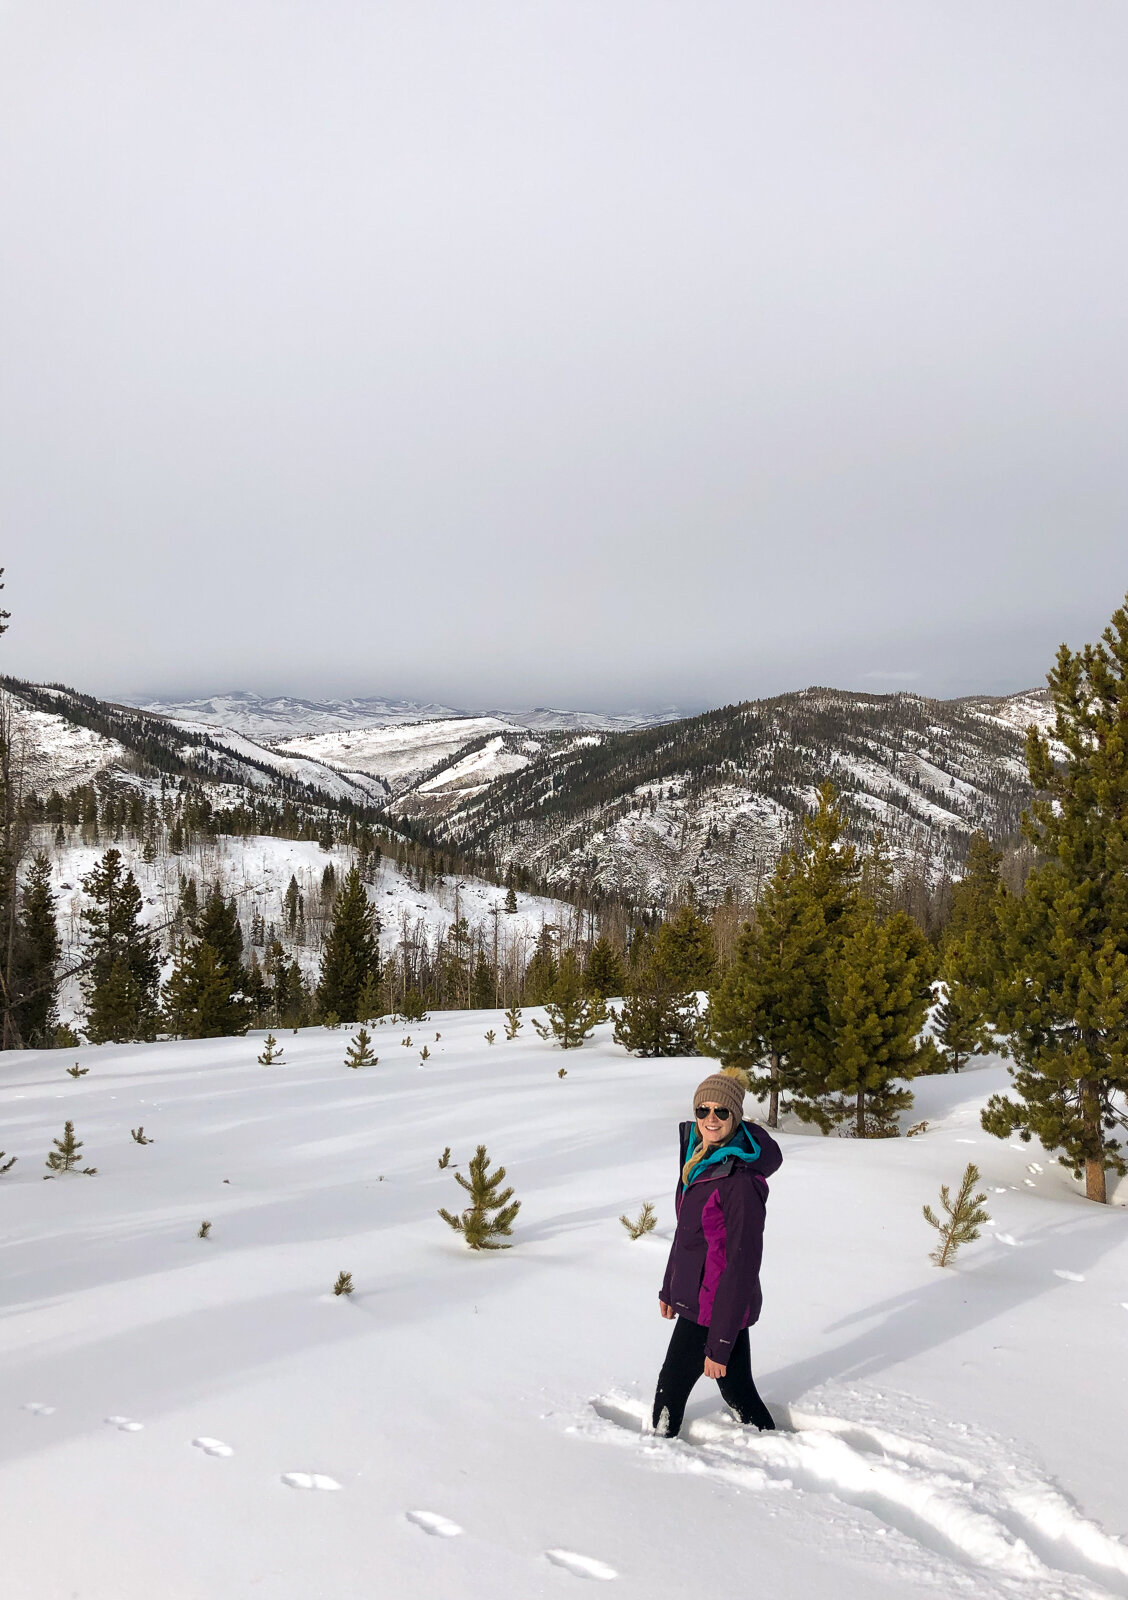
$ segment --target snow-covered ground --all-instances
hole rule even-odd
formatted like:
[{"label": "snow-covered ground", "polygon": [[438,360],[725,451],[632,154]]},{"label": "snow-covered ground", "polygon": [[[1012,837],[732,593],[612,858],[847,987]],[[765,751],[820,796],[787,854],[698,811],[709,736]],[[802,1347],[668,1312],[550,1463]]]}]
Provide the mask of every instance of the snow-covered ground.
[{"label": "snow-covered ground", "polygon": [[[676,1128],[706,1063],[628,1058],[607,1036],[567,1056],[525,1032],[505,1043],[498,1013],[436,1014],[425,1025],[376,1028],[379,1065],[353,1072],[343,1065],[347,1031],[285,1034],[283,1063],[257,1066],[257,1038],[0,1056],[0,1144],[21,1159],[0,1184],[5,1217],[0,1334],[0,1493],[5,1509],[0,1588],[16,1600],[311,1600],[568,1596],[577,1581],[606,1581],[639,1600],[680,1600],[703,1592],[887,1600],[919,1595],[1061,1600],[1128,1594],[1128,1515],[1123,1470],[1128,1224],[1123,1205],[1096,1209],[1048,1158],[981,1133],[978,1109],[1006,1077],[999,1063],[916,1084],[920,1137],[867,1143],[788,1133],[769,1205],[763,1319],[752,1335],[755,1372],[782,1429],[748,1436],[723,1415],[714,1385],[700,1384],[682,1441],[654,1441],[638,1428],[668,1336],[655,1302],[673,1218]],[[510,1252],[473,1256],[435,1215],[462,1193],[436,1160],[448,1143],[462,1169],[479,1141],[505,1166],[522,1204]],[[972,1158],[980,1164],[994,1224],[943,1273],[926,1259],[933,1237],[919,1211]],[[45,1154],[69,1117],[97,1174],[43,1181]],[[650,1198],[658,1207],[659,1233],[631,1243],[616,1218]],[[356,1281],[351,1300],[329,1292],[342,1268]],[[89,1075],[65,1075],[76,1055]]]},{"label": "snow-covered ground", "polygon": [[493,717],[440,720],[334,732],[289,739],[278,744],[278,750],[290,756],[304,757],[336,767],[383,778],[398,792],[443,762],[454,761],[467,744],[487,735],[509,730],[508,725]]}]

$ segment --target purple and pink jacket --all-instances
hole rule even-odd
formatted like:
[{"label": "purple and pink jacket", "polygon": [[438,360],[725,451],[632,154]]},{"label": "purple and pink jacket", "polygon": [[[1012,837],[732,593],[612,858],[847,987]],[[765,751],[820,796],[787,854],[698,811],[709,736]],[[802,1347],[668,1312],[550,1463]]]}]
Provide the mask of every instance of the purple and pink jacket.
[{"label": "purple and pink jacket", "polygon": [[[783,1155],[774,1140],[759,1125],[743,1122],[733,1137],[693,1170],[688,1188],[679,1181],[675,1201],[678,1222],[659,1298],[679,1315],[709,1328],[705,1357],[727,1365],[737,1333],[758,1320],[762,1302],[759,1278],[768,1187],[766,1179],[780,1167]],[[694,1122],[681,1123],[679,1175],[699,1137]]]}]

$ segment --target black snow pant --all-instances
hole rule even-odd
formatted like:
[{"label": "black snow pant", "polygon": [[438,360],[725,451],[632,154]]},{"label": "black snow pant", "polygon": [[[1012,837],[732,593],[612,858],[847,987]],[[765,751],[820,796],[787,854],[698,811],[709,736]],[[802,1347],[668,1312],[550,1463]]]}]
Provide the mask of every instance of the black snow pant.
[{"label": "black snow pant", "polygon": [[[708,1328],[680,1315],[676,1321],[659,1378],[654,1401],[652,1420],[656,1434],[672,1437],[678,1435],[690,1394],[698,1379],[703,1375]],[[758,1393],[751,1373],[748,1329],[744,1328],[737,1336],[726,1366],[726,1376],[717,1380],[722,1397],[744,1424],[753,1424],[762,1429],[773,1429],[775,1425],[770,1413]]]}]

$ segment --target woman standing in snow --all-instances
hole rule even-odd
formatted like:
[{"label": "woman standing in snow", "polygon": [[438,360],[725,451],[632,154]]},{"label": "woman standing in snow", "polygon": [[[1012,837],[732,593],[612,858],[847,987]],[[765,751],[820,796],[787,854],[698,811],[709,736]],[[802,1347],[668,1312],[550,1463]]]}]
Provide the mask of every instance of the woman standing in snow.
[{"label": "woman standing in snow", "polygon": [[748,1327],[758,1319],[762,1300],[759,1280],[768,1178],[783,1161],[778,1145],[760,1126],[742,1121],[744,1091],[733,1077],[720,1073],[707,1077],[695,1090],[693,1121],[681,1124],[681,1172],[676,1197],[677,1226],[660,1294],[660,1315],[676,1322],[658,1382],[652,1417],[655,1432],[670,1437],[678,1434],[690,1392],[702,1373],[718,1381],[721,1396],[744,1423],[771,1430],[775,1423],[755,1387],[750,1366]]}]

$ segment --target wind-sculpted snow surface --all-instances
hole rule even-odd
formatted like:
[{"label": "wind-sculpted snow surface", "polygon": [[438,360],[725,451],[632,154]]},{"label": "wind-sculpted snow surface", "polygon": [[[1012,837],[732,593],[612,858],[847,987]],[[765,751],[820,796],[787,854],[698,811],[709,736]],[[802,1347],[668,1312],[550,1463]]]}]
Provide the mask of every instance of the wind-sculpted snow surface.
[{"label": "wind-sculpted snow surface", "polygon": [[[780,1427],[766,1434],[738,1427],[703,1380],[679,1440],[654,1439],[643,1428],[670,1327],[658,1317],[657,1292],[674,1225],[677,1132],[703,1064],[627,1057],[602,1024],[559,1079],[560,1052],[534,1035],[505,1041],[500,1011],[432,1015],[428,1061],[399,1048],[403,1025],[372,1026],[379,1067],[349,1072],[339,1030],[286,1034],[284,1060],[264,1073],[261,1037],[0,1055],[0,1127],[17,1164],[4,1178],[0,1270],[0,1589],[6,1600],[247,1600],[547,1597],[605,1582],[629,1600],[685,1600],[717,1573],[739,1575],[733,1591],[808,1600],[1128,1600],[1122,1396],[1128,1260],[1121,1182],[1109,1208],[1094,1207],[1056,1163],[982,1134],[978,1111],[1007,1078],[997,1060],[915,1084],[921,1136],[868,1142],[780,1130],[785,1163],[771,1181],[763,1272],[764,1315],[752,1332],[753,1370]],[[469,1252],[436,1215],[460,1195],[454,1176],[484,1141],[522,1204],[507,1252]],[[993,1225],[946,1272],[933,1268],[920,1207],[971,1160],[981,1168]],[[98,1176],[42,1182],[44,1157],[65,1118],[97,1154]],[[617,1220],[652,1201],[657,1230],[632,1242]],[[331,1293],[340,1270],[352,1273],[352,1296]],[[154,1143],[140,1152],[129,1131],[142,1122]]]}]

